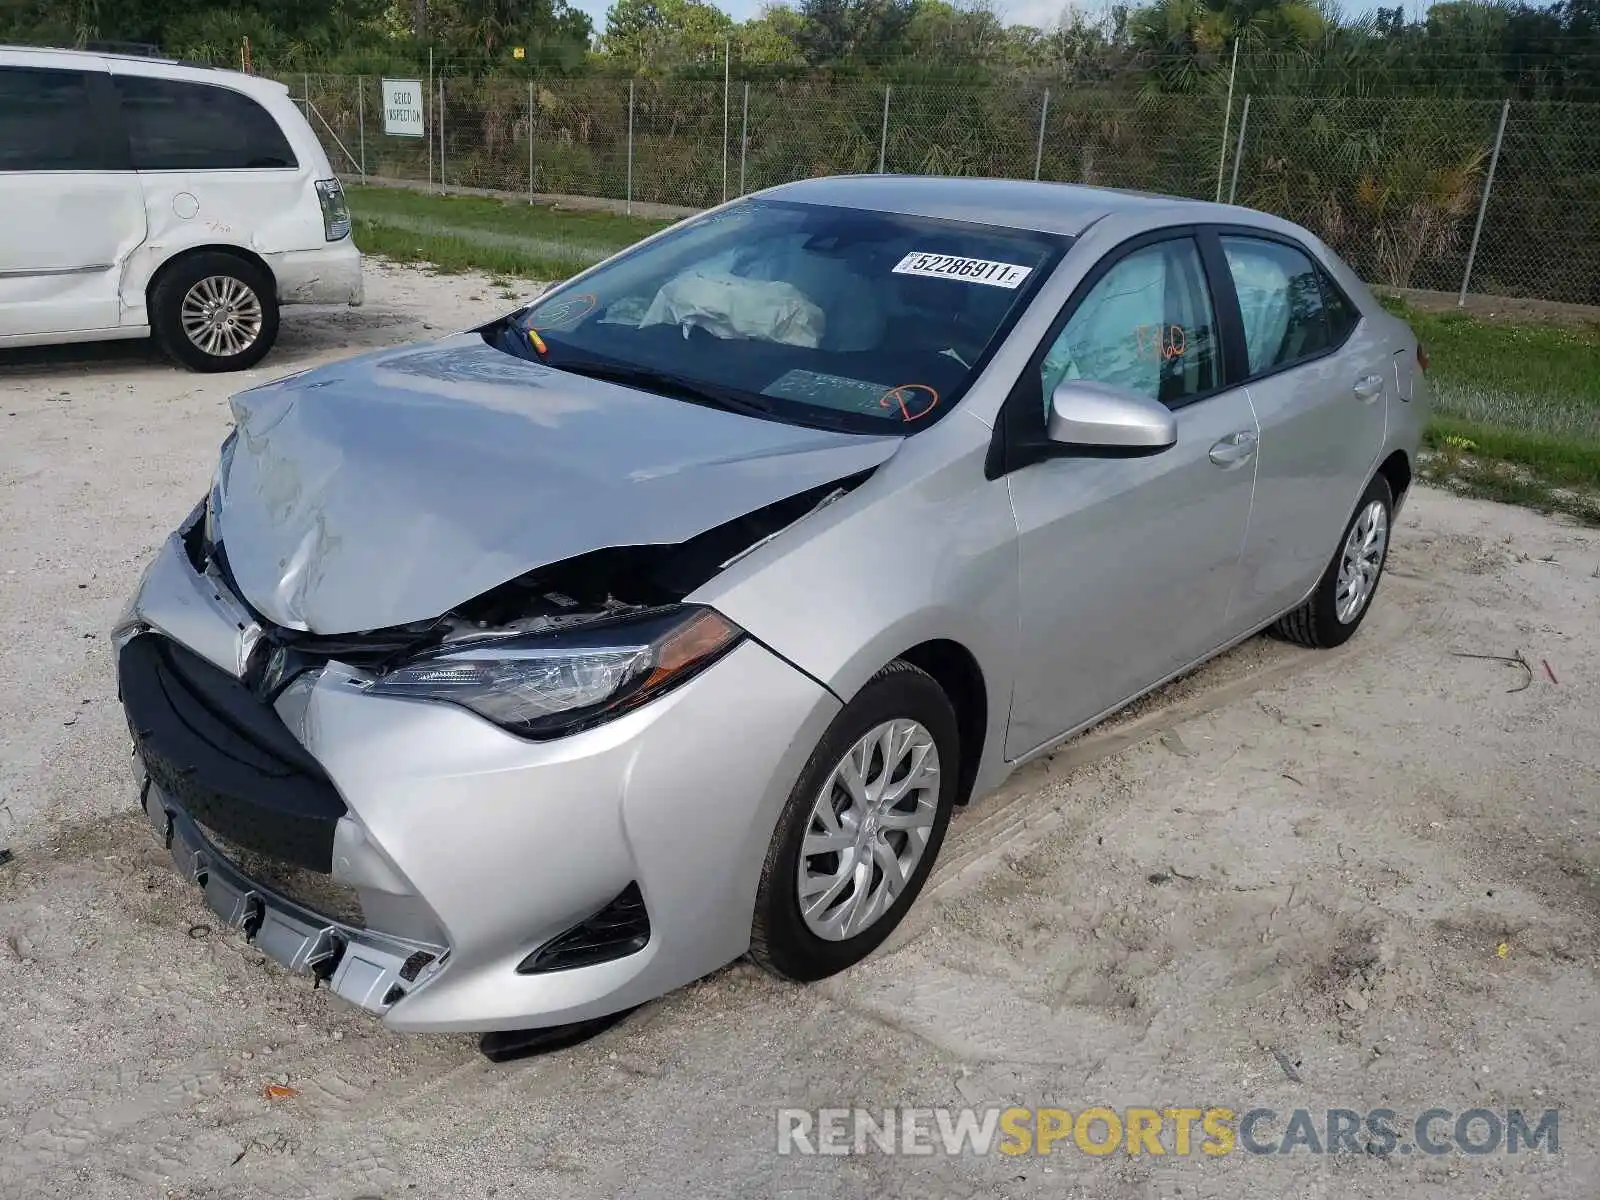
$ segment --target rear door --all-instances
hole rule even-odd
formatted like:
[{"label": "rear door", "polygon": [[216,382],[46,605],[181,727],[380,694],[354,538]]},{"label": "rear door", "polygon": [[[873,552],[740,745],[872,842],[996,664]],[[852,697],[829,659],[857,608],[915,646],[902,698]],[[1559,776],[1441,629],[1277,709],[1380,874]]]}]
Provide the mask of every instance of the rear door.
[{"label": "rear door", "polygon": [[1260,626],[1302,600],[1326,568],[1355,505],[1372,474],[1384,442],[1389,398],[1396,390],[1397,374],[1392,352],[1307,249],[1288,237],[1247,228],[1222,228],[1202,235],[1217,238],[1233,293],[1219,298],[1225,308],[1236,302],[1247,361],[1246,385],[1261,429],[1254,503],[1241,564],[1239,591],[1230,609],[1230,623],[1243,627]]},{"label": "rear door", "polygon": [[320,210],[299,158],[275,117],[256,98],[224,85],[161,75],[158,65],[117,61],[112,71],[132,159],[144,192],[152,240],[174,247],[207,243],[245,245],[264,253],[321,246],[324,242]]},{"label": "rear door", "polygon": [[128,168],[126,149],[115,116],[109,76],[103,69],[84,69],[82,58],[60,56],[52,60],[71,67],[32,65],[53,62],[48,56],[29,56],[29,66],[0,61],[0,340],[114,328],[121,322],[119,284],[125,259],[145,238],[145,211],[138,179]]}]

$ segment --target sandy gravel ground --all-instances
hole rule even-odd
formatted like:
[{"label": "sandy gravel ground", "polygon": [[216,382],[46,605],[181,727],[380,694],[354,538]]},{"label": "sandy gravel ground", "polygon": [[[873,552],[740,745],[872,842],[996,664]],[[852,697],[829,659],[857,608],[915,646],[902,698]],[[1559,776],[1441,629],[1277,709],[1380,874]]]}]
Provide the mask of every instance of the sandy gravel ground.
[{"label": "sandy gravel ground", "polygon": [[[857,970],[813,988],[787,987],[741,964],[649,1007],[600,1040],[547,1059],[492,1067],[466,1038],[398,1038],[213,928],[197,892],[179,883],[135,810],[106,634],[152,548],[203,491],[239,378],[184,375],[137,346],[0,355],[0,838],[17,856],[0,874],[0,1196],[102,1198],[734,1196],[1385,1197],[1593,1196],[1600,1106],[1600,536],[1521,511],[1419,491],[1400,520],[1389,574],[1366,628],[1342,651],[1314,655],[1259,638],[1040,764],[958,817],[930,890],[884,950]],[[1560,1154],[1173,1158],[776,1157],[776,1107],[990,1104],[1392,1109],[1560,1108]],[[362,311],[292,311],[260,377],[462,324],[508,305],[485,280],[375,267]],[[1529,686],[1520,668],[1455,654],[1523,652],[1534,667]],[[298,1090],[288,1100],[263,1097],[272,1081]]]}]

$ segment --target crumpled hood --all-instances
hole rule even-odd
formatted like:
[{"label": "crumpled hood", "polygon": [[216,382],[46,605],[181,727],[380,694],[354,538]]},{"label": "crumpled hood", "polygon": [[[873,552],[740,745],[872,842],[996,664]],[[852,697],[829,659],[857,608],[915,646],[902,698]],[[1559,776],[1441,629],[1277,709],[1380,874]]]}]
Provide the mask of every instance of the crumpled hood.
[{"label": "crumpled hood", "polygon": [[241,393],[232,399],[238,438],[214,521],[234,577],[248,602],[276,624],[326,635],[375,629],[433,618],[531,569],[605,547],[676,543],[773,502],[880,464],[893,454],[901,439],[813,430],[714,409],[566,373],[504,354],[472,333],[341,362]]}]

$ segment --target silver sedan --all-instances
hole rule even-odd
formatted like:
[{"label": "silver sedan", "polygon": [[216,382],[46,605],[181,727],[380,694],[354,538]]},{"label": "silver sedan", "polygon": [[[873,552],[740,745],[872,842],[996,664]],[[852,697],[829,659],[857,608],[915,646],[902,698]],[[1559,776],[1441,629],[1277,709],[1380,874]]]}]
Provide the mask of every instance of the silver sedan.
[{"label": "silver sedan", "polygon": [[953,809],[1131,700],[1262,629],[1314,648],[1348,640],[1373,603],[1395,513],[1409,487],[1428,398],[1418,342],[1325,246],[1294,224],[1235,207],[1057,184],[863,176],[799,182],[736,201],[666,230],[484,327],[323,367],[238,394],[211,492],[159,551],[118,631],[119,672],[146,814],[210,906],[274,957],[405,1030],[524,1030],[604,1020],[747,954],[784,978],[812,981],[851,966],[881,943],[915,900],[937,858]]}]

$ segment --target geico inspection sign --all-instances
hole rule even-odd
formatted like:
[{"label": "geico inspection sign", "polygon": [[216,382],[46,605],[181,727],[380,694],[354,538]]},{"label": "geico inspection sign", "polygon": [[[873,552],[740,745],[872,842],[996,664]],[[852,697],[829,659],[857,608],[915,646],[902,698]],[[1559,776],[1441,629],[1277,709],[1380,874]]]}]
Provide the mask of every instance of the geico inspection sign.
[{"label": "geico inspection sign", "polygon": [[422,85],[420,81],[382,79],[384,133],[389,135],[420,138],[424,136],[424,118]]}]

